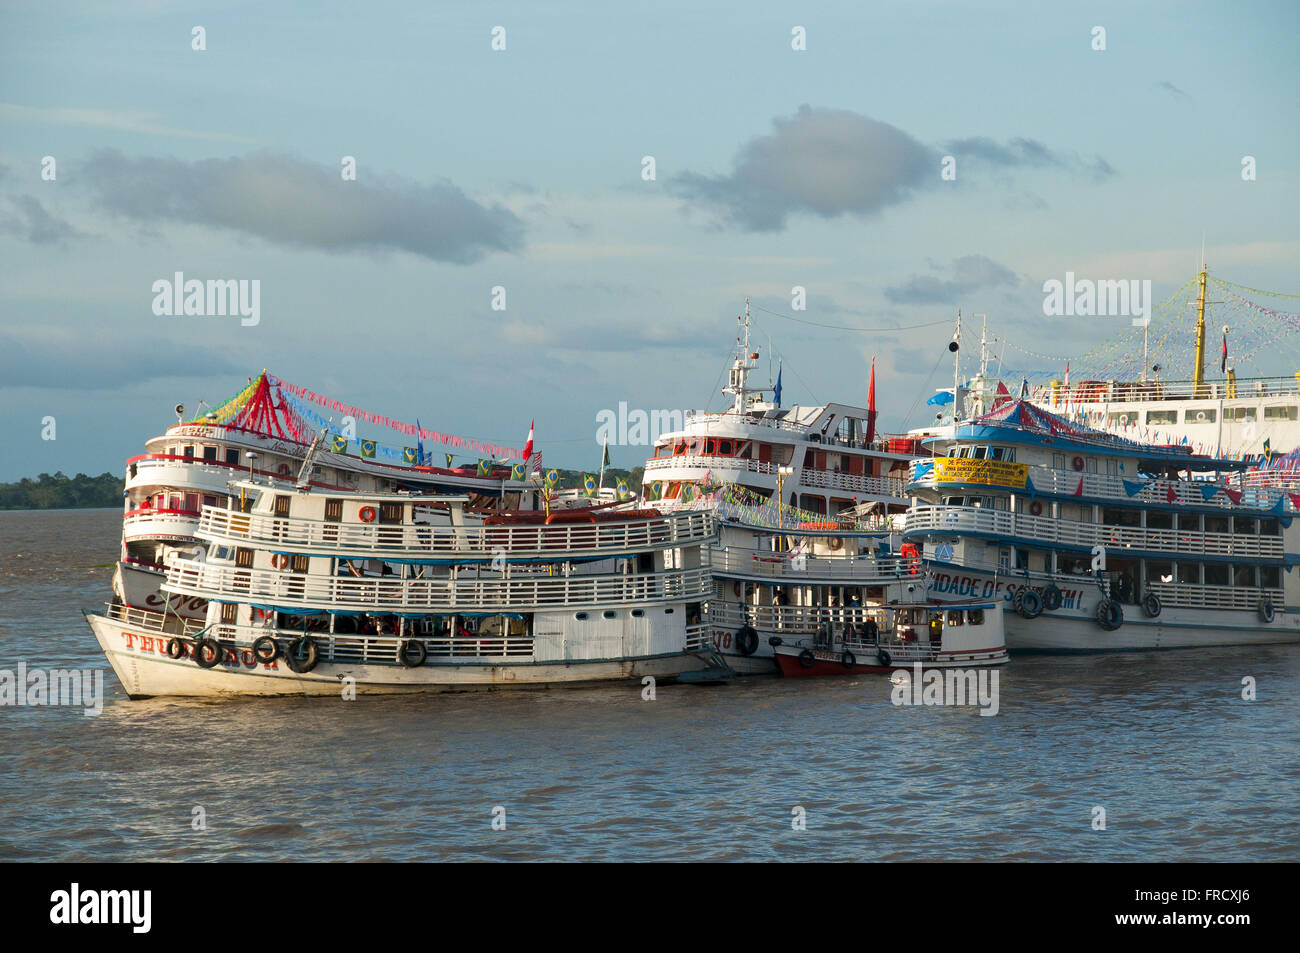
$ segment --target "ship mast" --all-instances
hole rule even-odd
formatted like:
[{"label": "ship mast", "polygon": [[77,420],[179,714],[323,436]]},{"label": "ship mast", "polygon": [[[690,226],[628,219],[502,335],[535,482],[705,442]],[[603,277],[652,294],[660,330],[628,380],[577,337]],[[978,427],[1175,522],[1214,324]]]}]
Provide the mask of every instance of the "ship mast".
[{"label": "ship mast", "polygon": [[1205,322],[1205,315],[1207,271],[1203,253],[1202,268],[1198,276],[1197,320],[1195,332],[1195,353],[1193,391],[1193,395],[1197,397],[1204,396]]},{"label": "ship mast", "polygon": [[740,355],[734,360],[730,371],[728,385],[722,392],[734,395],[733,412],[740,414],[747,411],[749,402],[748,395],[755,392],[761,393],[761,389],[752,390],[747,387],[747,378],[749,371],[755,368],[758,354],[750,351],[750,297],[746,296],[745,314],[743,320],[743,342],[738,337],[738,343],[742,348]]}]

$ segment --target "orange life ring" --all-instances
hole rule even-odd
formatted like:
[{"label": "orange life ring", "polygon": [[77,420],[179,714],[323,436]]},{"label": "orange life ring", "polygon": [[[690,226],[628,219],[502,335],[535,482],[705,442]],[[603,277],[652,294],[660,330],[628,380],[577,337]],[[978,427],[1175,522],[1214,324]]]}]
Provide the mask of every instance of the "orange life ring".
[{"label": "orange life ring", "polygon": [[376,509],[372,506],[362,506],[359,511],[359,519],[364,523],[370,523],[374,521],[376,517]]},{"label": "orange life ring", "polygon": [[1084,459],[1080,456],[1075,456],[1072,461],[1072,468],[1076,471],[1083,471],[1084,467]]},{"label": "orange life ring", "polygon": [[1040,501],[1034,500],[1029,507],[1029,511],[1032,515],[1037,516],[1041,515],[1043,508]]},{"label": "orange life ring", "polygon": [[271,564],[274,569],[281,570],[286,569],[290,561],[286,555],[277,553],[272,555],[271,560]]}]

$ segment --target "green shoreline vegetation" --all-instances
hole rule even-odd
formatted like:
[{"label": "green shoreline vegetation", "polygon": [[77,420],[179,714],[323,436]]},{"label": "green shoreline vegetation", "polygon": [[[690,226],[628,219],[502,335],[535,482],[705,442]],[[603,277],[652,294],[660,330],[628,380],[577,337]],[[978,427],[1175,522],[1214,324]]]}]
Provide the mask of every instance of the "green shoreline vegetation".
[{"label": "green shoreline vegetation", "polygon": [[[0,483],[0,510],[25,510],[121,507],[124,491],[124,478],[108,472],[93,477],[80,472],[71,478],[59,471],[53,474],[43,473],[34,479],[24,478],[16,482]],[[642,471],[641,466],[629,471],[610,467],[606,469],[605,482],[606,487],[614,487],[620,477],[628,478],[628,486],[634,491],[639,490]],[[586,471],[560,470],[562,488],[580,487]]]}]

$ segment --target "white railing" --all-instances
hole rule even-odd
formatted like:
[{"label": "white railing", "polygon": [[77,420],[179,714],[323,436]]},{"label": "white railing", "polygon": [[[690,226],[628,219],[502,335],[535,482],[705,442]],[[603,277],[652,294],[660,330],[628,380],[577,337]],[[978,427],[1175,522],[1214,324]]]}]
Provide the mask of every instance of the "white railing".
[{"label": "white railing", "polygon": [[125,485],[127,489],[154,485],[177,489],[189,489],[205,492],[228,493],[228,482],[248,477],[248,467],[240,469],[229,465],[197,459],[172,458],[168,459],[141,459],[129,465],[134,474],[129,476]]},{"label": "white railing", "polygon": [[802,468],[799,472],[799,479],[802,486],[835,489],[858,493],[867,493],[897,498],[901,504],[905,495],[906,482],[897,478],[857,475],[840,472]]},{"label": "white railing", "polygon": [[1147,583],[1146,590],[1155,593],[1165,607],[1176,607],[1256,611],[1265,598],[1269,599],[1274,607],[1280,611],[1284,605],[1283,589],[1216,586],[1194,584],[1162,583]]},{"label": "white railing", "polygon": [[181,618],[173,613],[155,612],[118,604],[108,603],[104,614],[109,618],[135,628],[157,633],[168,633],[185,636],[191,635],[204,627],[205,622]]},{"label": "white railing", "polygon": [[1088,549],[1097,544],[1108,548],[1203,556],[1229,556],[1265,559],[1281,559],[1284,555],[1282,538],[1278,536],[1250,536],[1233,534],[1111,526],[972,507],[948,506],[916,506],[903,516],[903,533],[932,532],[942,534],[973,534],[1049,544],[1062,544]]},{"label": "white railing", "polygon": [[685,651],[699,651],[714,648],[710,624],[705,623],[696,623],[686,625]]},{"label": "white railing", "polygon": [[542,559],[559,562],[590,557],[698,545],[716,538],[716,524],[707,512],[686,511],[650,519],[586,523],[520,524],[458,526],[417,524],[387,525],[320,521],[205,507],[199,527],[200,535],[215,541],[277,550],[342,556],[409,557],[488,561],[503,555],[508,559]]},{"label": "white railing", "polygon": [[737,629],[743,625],[750,625],[761,632],[795,636],[816,634],[825,622],[830,621],[838,635],[846,624],[860,625],[870,618],[880,624],[881,612],[867,607],[838,607],[749,605],[720,600],[715,597],[709,601],[709,621],[716,628]]},{"label": "white railing", "polygon": [[292,640],[305,634],[316,643],[322,661],[355,663],[396,664],[399,644],[408,640],[424,644],[428,660],[444,664],[474,664],[486,659],[529,660],[534,655],[534,639],[530,636],[485,635],[427,636],[422,635],[386,636],[356,635],[226,624],[212,626],[207,635],[234,644],[236,651],[248,651],[254,640],[262,636],[271,636],[280,643],[282,652]]},{"label": "white railing", "polygon": [[778,465],[774,463],[736,457],[718,456],[695,454],[682,454],[677,456],[651,458],[646,461],[645,472],[679,467],[686,468],[701,468],[714,471],[715,475],[719,473],[744,472],[765,475],[776,475]]},{"label": "white railing", "polygon": [[637,603],[674,602],[705,598],[712,590],[711,576],[707,569],[678,570],[655,573],[560,576],[533,574],[503,578],[450,577],[422,578],[329,576],[322,574],[294,574],[183,559],[172,562],[164,588],[170,591],[229,601],[375,613],[410,612],[460,612],[537,611]]},{"label": "white railing", "polygon": [[175,536],[196,537],[199,525],[199,515],[197,511],[178,509],[161,508],[135,511],[123,517],[123,537],[127,539],[154,536]]},{"label": "white railing", "polygon": [[812,429],[805,425],[779,418],[759,417],[741,413],[729,412],[699,413],[687,411],[684,416],[684,422],[686,426],[717,424],[730,425],[738,427],[761,427],[799,434],[806,434]]},{"label": "white railing", "polygon": [[709,555],[711,569],[715,575],[773,578],[795,585],[802,580],[811,584],[813,579],[830,578],[856,585],[883,585],[920,575],[920,560],[913,558],[848,555],[844,556],[796,554],[727,546],[711,548]]},{"label": "white railing", "polygon": [[[1244,507],[1265,510],[1273,506],[1282,494],[1260,488],[1268,481],[1234,480],[1232,488],[1242,490],[1243,496],[1240,503],[1235,503],[1221,490],[1208,500],[1203,497],[1200,488],[1214,484],[1198,481],[1135,478],[1128,482],[1143,484],[1145,488],[1130,497],[1120,476],[1083,472],[1032,465],[1028,469],[1028,477],[1037,494],[1073,496],[1079,487],[1079,479],[1083,479],[1083,496],[1135,503],[1170,503],[1235,510]],[[954,481],[938,481],[933,468],[917,481],[916,471],[930,464],[930,460],[912,463],[909,473],[912,488],[942,489],[949,486],[964,486],[971,493],[979,493],[980,486]],[[1300,490],[1300,475],[1295,475],[1294,487]],[[1297,508],[1288,504],[1288,511],[1293,514]],[[968,459],[964,458],[936,458],[941,459]],[[999,487],[1004,492],[1009,488]]]},{"label": "white railing", "polygon": [[[1055,391],[1057,405],[1068,402],[1077,405],[1083,403],[1126,403],[1171,400],[1206,399],[1244,399],[1257,397],[1294,396],[1298,394],[1298,378],[1292,377],[1237,378],[1231,385],[1227,380],[1205,381],[1198,389],[1193,381],[1162,381],[1158,382],[1112,381],[1087,382],[1067,388],[1062,386]],[[1050,385],[1039,385],[1032,389],[1032,401],[1052,405],[1054,393]]]}]

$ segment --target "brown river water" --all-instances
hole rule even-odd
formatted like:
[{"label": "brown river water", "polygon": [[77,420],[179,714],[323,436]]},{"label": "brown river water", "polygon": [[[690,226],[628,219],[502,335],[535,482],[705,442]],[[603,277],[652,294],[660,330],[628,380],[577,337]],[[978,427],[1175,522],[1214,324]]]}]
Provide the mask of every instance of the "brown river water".
[{"label": "brown river water", "polygon": [[[788,681],[758,677],[723,686],[660,686],[655,701],[642,701],[639,687],[344,699],[127,700],[80,614],[107,601],[121,527],[119,510],[0,512],[0,668],[104,668],[104,710],[95,718],[69,707],[0,707],[0,860],[932,860],[1300,861],[1300,646],[1014,659],[1000,674],[1000,711],[983,718],[977,708],[894,706],[888,679],[877,677]],[[1245,676],[1257,679],[1257,700],[1240,697]],[[1106,810],[1106,830],[1092,828],[1096,807]],[[795,807],[805,811],[806,830],[792,829]],[[493,830],[493,810],[504,807],[505,830]]]}]

